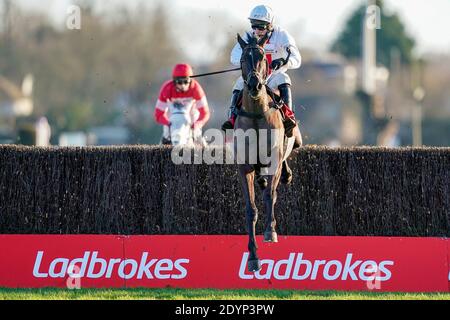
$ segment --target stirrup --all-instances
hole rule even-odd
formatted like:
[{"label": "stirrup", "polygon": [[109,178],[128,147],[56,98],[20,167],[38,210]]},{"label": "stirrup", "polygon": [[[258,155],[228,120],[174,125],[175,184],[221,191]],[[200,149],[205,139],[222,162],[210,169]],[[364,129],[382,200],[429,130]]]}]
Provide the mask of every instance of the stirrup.
[{"label": "stirrup", "polygon": [[229,130],[233,130],[234,128],[234,127],[230,120],[227,120],[227,121],[223,123],[221,129],[224,131]]}]

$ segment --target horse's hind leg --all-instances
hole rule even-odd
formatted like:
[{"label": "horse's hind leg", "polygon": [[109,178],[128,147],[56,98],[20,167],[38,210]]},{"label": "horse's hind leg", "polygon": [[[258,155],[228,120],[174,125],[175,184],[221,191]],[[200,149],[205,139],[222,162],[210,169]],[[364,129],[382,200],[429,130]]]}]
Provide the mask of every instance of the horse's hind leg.
[{"label": "horse's hind leg", "polygon": [[276,222],[274,209],[277,198],[277,194],[276,189],[279,181],[280,173],[270,177],[268,186],[263,193],[263,197],[265,205],[266,221],[266,227],[264,233],[264,242],[271,242],[275,243],[279,241],[278,240],[276,230]]},{"label": "horse's hind leg", "polygon": [[247,266],[249,272],[255,272],[260,270],[261,266],[260,261],[257,255],[257,246],[255,234],[256,233],[255,228],[258,216],[258,213],[255,202],[254,183],[254,172],[247,173],[241,169],[241,173],[243,188],[246,204],[246,216],[247,228],[249,236],[248,248],[249,252],[248,264]]}]

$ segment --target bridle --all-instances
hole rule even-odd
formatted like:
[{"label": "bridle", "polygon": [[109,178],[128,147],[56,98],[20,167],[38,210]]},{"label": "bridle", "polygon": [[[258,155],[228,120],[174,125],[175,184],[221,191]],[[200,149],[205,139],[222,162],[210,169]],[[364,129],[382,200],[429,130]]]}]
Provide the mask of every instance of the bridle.
[{"label": "bridle", "polygon": [[[261,46],[257,45],[250,45],[243,48],[243,52],[241,57],[241,61],[242,77],[244,82],[249,90],[249,79],[253,76],[257,78],[258,84],[264,87],[267,83],[267,79],[269,71],[268,61],[265,54],[265,50]],[[273,112],[277,107],[271,104],[270,109],[262,113],[256,113],[244,111],[243,108],[238,109],[237,114],[242,117],[249,118],[257,120],[264,118],[267,113]],[[243,57],[246,57],[249,50],[253,50],[250,52],[251,62],[251,69],[245,76],[243,70],[244,70],[243,66],[246,61]],[[254,55],[253,51],[256,50],[262,55],[263,59],[255,62]],[[259,62],[267,64],[266,66],[264,74],[258,71]],[[250,96],[252,99],[256,100],[259,98]]]},{"label": "bridle", "polygon": [[[247,75],[242,75],[244,83],[249,86],[248,80],[253,76],[257,78],[259,84],[265,86],[267,82],[268,70],[269,70],[268,63],[265,53],[265,50],[261,47],[257,45],[246,46],[244,50],[243,48],[243,53],[240,62],[242,71],[244,70],[243,65],[245,62],[244,57],[248,54],[246,54],[250,49],[251,64],[252,68]],[[266,64],[265,73],[261,74],[258,70],[259,64],[257,60],[255,65],[254,53],[253,53],[255,49],[261,54],[264,59],[260,60]]]}]

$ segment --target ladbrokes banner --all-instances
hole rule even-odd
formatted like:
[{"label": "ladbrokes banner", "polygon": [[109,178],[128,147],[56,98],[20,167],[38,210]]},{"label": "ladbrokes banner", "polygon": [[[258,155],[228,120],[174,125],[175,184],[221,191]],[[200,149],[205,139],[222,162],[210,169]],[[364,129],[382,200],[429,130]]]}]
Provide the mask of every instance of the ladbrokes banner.
[{"label": "ladbrokes banner", "polygon": [[142,287],[161,288],[166,287],[199,288],[267,288],[311,290],[360,290],[418,292],[449,291],[449,245],[447,239],[431,238],[328,237],[279,237],[278,244],[266,244],[259,238],[259,254],[262,264],[262,270],[256,273],[249,273],[246,268],[247,258],[247,236],[131,236],[75,235],[0,235],[0,287],[20,287],[25,288],[48,287],[97,287]]}]

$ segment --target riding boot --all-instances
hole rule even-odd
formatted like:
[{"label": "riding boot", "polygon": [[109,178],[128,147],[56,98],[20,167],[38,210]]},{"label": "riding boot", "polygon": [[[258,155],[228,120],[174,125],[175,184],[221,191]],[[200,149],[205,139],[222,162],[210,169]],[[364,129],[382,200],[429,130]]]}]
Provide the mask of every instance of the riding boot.
[{"label": "riding boot", "polygon": [[297,125],[296,119],[292,109],[292,96],[290,86],[289,84],[283,84],[278,87],[278,88],[280,92],[280,96],[283,101],[285,105],[285,106],[281,108],[281,110],[284,116],[284,118],[283,122],[285,130],[285,135],[289,138],[293,136],[293,130]]},{"label": "riding boot", "polygon": [[237,106],[239,98],[241,91],[239,90],[234,90],[232,94],[231,105],[229,109],[229,119],[225,122],[224,122],[222,126],[222,130],[225,131],[228,129],[234,129],[234,126],[237,115]]}]

